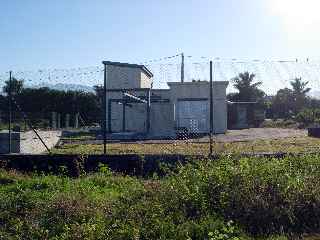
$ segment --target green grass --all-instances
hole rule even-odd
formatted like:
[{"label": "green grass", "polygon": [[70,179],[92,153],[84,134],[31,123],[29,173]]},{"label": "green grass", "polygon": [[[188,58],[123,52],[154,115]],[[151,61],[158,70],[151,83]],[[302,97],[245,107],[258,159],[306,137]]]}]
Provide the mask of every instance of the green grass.
[{"label": "green grass", "polygon": [[291,236],[305,235],[310,239],[315,239],[320,230],[320,155],[280,159],[247,158],[237,159],[227,157],[214,161],[202,159],[177,168],[163,178],[155,176],[151,180],[113,174],[106,166],[101,166],[99,173],[84,175],[76,179],[66,177],[62,174],[58,176],[47,175],[28,175],[10,171],[0,170],[0,239],[201,239],[220,240],[260,239],[287,240]]},{"label": "green grass", "polygon": [[[294,138],[288,138],[269,140],[261,140],[241,142],[225,143],[213,143],[213,150],[218,153],[227,154],[234,153],[236,154],[246,152],[246,153],[285,152],[296,153],[303,152],[307,153],[312,152],[320,152],[320,139],[308,137],[298,137]],[[192,143],[184,141],[177,141],[172,144],[147,144],[129,143],[123,144],[117,143],[107,144],[107,150],[109,154],[128,154],[132,153],[137,154],[209,154],[209,143]],[[52,150],[54,153],[69,154],[79,153],[80,154],[99,154],[103,152],[103,145],[91,144],[66,144]]]},{"label": "green grass", "polygon": [[300,124],[295,121],[291,119],[286,120],[282,119],[277,119],[279,120],[265,120],[260,126],[260,127],[267,128],[287,128],[294,129],[298,128]]},{"label": "green grass", "polygon": [[69,140],[70,142],[77,141],[91,140],[95,140],[96,138],[95,134],[94,133],[84,132],[80,132],[76,133],[71,134],[73,135],[62,137],[61,140],[67,141]]},{"label": "green grass", "polygon": [[78,179],[73,179],[63,176],[27,175],[23,175],[16,172],[9,172],[2,170],[0,172],[0,239],[84,239],[69,235],[69,231],[76,231],[77,226],[87,233],[76,233],[82,236],[92,236],[87,239],[95,239],[93,232],[99,229],[89,229],[95,227],[111,207],[113,203],[124,194],[130,191],[138,192],[142,190],[143,186],[141,182],[134,178],[122,176],[112,176],[108,173],[99,173],[92,175],[82,177]]}]

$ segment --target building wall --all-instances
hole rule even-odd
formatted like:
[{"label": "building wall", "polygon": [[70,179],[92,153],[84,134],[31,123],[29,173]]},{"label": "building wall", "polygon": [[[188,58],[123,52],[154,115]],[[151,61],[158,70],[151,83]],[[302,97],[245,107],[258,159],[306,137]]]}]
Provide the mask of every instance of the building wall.
[{"label": "building wall", "polygon": [[[125,131],[132,132],[146,132],[146,104],[142,103],[128,103],[131,105],[125,107]],[[123,132],[123,105],[119,103],[122,98],[122,93],[118,92],[110,92],[108,97],[108,101],[110,104],[107,104],[107,114],[111,105],[110,113],[111,115],[111,132]],[[107,118],[107,125],[108,123],[108,116]],[[117,99],[118,101],[113,101]]]},{"label": "building wall", "polygon": [[213,127],[214,133],[221,134],[221,133],[225,133],[227,130],[227,104],[226,100],[220,99],[219,99],[214,100],[213,110],[214,108],[213,119],[214,117]]},{"label": "building wall", "polygon": [[140,86],[141,76],[141,69],[137,68],[119,66],[109,65],[107,65],[107,89],[131,88],[138,88],[142,86]]},{"label": "building wall", "polygon": [[[143,88],[150,88],[152,80],[150,78],[141,68],[119,66],[111,65],[107,65],[107,89],[120,89]],[[131,131],[144,132],[146,129],[146,109],[145,104],[131,104],[132,108],[126,106],[126,131]],[[111,102],[111,128],[112,132],[122,132],[123,109],[122,105],[121,105],[116,102]],[[108,104],[111,99],[122,99],[122,92],[107,92],[107,113],[108,115],[110,105]],[[145,92],[133,92],[134,95],[138,96]],[[108,118],[107,119],[107,125],[109,125]]]},{"label": "building wall", "polygon": [[165,103],[157,102],[159,103],[152,103],[151,106],[150,119],[151,117],[151,136],[154,137],[172,137],[175,135],[174,128],[175,130],[174,117],[174,108],[173,104],[169,102]]},{"label": "building wall", "polygon": [[171,93],[169,89],[152,89],[151,94],[151,96],[155,96],[160,97],[163,99],[170,99],[171,94],[169,93]]},{"label": "building wall", "polygon": [[147,75],[146,74],[144,71],[141,71],[140,76],[141,74],[140,80],[141,78],[141,82],[140,84],[141,88],[151,88],[152,79]]},{"label": "building wall", "polygon": [[[178,126],[177,115],[178,102],[182,100],[196,100],[209,101],[210,94],[209,89],[209,82],[203,81],[202,82],[172,83],[168,83],[170,89],[156,89],[151,91],[151,96],[169,100],[169,102],[152,102],[150,115],[151,121],[151,127],[150,131],[151,136],[158,137],[174,136]],[[226,89],[228,82],[213,82],[213,93],[214,111],[213,115],[214,121],[213,127],[215,133],[225,133],[227,129],[227,112]],[[126,131],[137,132],[146,132],[146,105],[142,103],[133,103],[131,107],[126,107]],[[122,132],[122,106],[113,102],[111,111],[112,121],[112,132]],[[118,92],[116,93],[112,92],[107,95],[107,99],[122,99],[122,93]],[[207,114],[206,129],[210,130],[210,113],[208,110]],[[110,75],[114,78],[112,83],[108,86],[115,88],[119,88],[119,85],[115,85],[116,81],[115,75]],[[148,83],[148,79],[144,79],[141,83],[141,87],[146,87]],[[125,82],[128,77],[127,77],[117,81],[121,84]],[[146,77],[143,72],[139,70],[140,71],[139,75],[141,78]],[[130,84],[130,88],[136,87],[137,85]],[[119,76],[126,76],[124,73]],[[131,76],[135,76],[133,72]],[[120,85],[124,87],[128,85]]]},{"label": "building wall", "polygon": [[[175,112],[177,112],[178,105],[178,101],[191,99],[196,100],[205,100],[209,101],[210,97],[210,87],[209,82],[205,81],[199,82],[173,83],[167,83],[170,87],[170,99],[176,110]],[[225,133],[227,129],[227,111],[226,92],[226,88],[229,82],[213,82],[213,107],[214,111],[213,116],[213,127],[215,133]],[[207,117],[208,118],[207,125],[207,129],[210,129],[210,112],[208,112]],[[175,126],[178,127],[178,123],[177,114],[175,114],[174,118]]]},{"label": "building wall", "polygon": [[147,114],[146,108],[146,104],[140,103],[131,103],[130,105],[133,107],[126,107],[126,131],[133,132],[146,132],[146,112]]}]

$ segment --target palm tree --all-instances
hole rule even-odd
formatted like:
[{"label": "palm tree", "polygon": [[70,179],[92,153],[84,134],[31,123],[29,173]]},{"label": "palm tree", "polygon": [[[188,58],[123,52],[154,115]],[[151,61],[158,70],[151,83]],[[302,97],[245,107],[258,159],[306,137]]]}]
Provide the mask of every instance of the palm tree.
[{"label": "palm tree", "polygon": [[264,95],[264,92],[258,88],[262,85],[262,82],[256,82],[254,83],[255,74],[247,72],[243,72],[245,73],[241,73],[236,77],[231,80],[233,82],[233,86],[240,92],[236,94],[235,93],[234,97],[236,101],[256,101]]},{"label": "palm tree", "polygon": [[[23,80],[19,80],[15,78],[12,78],[11,81],[11,93],[12,95],[16,95],[20,93],[21,93],[21,92],[23,88],[24,82]],[[5,86],[3,88],[3,92],[7,93],[7,94],[9,93],[10,85],[10,80],[6,80],[8,81],[5,81]]]},{"label": "palm tree", "polygon": [[307,93],[310,92],[311,88],[307,88],[308,82],[309,81],[303,82],[301,76],[300,78],[296,78],[292,81],[290,83],[292,87],[292,91],[294,99],[295,106],[294,109],[295,113],[298,113],[304,106],[306,102],[307,98]]},{"label": "palm tree", "polygon": [[301,76],[300,78],[296,78],[292,81],[290,83],[292,87],[293,93],[293,94],[297,96],[300,95],[306,96],[306,94],[312,89],[310,88],[306,88],[306,86],[307,86],[309,82],[308,81],[304,82],[303,83]]}]

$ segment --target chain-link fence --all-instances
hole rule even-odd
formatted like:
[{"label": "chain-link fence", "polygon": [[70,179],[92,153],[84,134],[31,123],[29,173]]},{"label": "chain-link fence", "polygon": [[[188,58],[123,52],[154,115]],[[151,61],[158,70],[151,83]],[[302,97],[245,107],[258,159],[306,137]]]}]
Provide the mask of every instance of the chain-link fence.
[{"label": "chain-link fence", "polygon": [[[313,126],[320,120],[320,101],[318,101],[320,77],[320,61],[307,59],[303,61],[295,59],[286,61],[223,59],[178,55],[154,60],[140,64],[132,64],[113,62],[105,62],[101,66],[67,69],[44,69],[33,71],[14,71],[0,74],[0,139],[1,143],[0,153],[17,153],[34,154],[48,152],[66,154],[176,154],[207,155],[211,153],[260,152],[278,151],[291,149],[293,151],[318,150],[318,141],[307,137],[306,131],[298,129]],[[213,59],[211,71],[209,59]],[[210,79],[214,80],[211,88]]]}]

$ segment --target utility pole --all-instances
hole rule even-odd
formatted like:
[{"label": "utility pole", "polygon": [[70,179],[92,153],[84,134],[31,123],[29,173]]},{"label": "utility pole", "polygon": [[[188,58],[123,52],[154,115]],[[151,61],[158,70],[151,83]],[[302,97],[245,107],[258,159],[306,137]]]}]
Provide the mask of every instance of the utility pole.
[{"label": "utility pole", "polygon": [[106,143],[107,135],[106,137],[107,127],[107,95],[106,97],[107,91],[107,67],[106,63],[103,62],[104,66],[104,83],[103,94],[104,92],[103,99],[103,107],[104,109],[103,114],[104,112],[103,121],[103,140],[104,150],[104,154],[105,156],[107,152],[106,147]]},{"label": "utility pole", "polygon": [[11,131],[12,119],[12,71],[10,71],[9,74],[9,78],[8,95],[8,99],[9,121],[8,132],[9,136],[8,141],[8,149],[9,155],[12,151],[11,145],[12,143],[12,135]]},{"label": "utility pole", "polygon": [[185,82],[184,81],[184,53],[181,53],[181,83]]},{"label": "utility pole", "polygon": [[212,156],[213,152],[212,146],[213,144],[213,126],[213,81],[213,70],[212,61],[210,61],[210,156]]}]

